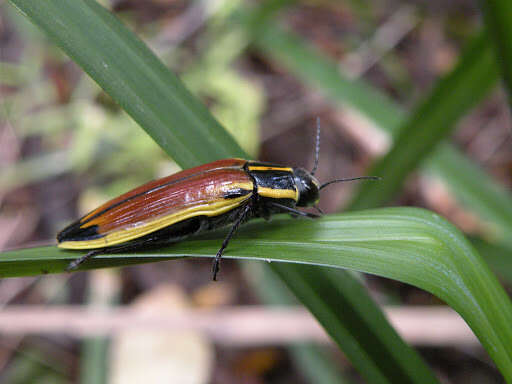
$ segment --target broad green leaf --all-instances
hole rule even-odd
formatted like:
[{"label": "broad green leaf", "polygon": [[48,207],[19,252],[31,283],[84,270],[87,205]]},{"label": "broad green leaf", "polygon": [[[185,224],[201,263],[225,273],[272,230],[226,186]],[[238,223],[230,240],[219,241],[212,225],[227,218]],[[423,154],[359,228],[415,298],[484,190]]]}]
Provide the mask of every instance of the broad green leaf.
[{"label": "broad green leaf", "polygon": [[[452,225],[437,215],[420,209],[410,208],[388,208],[327,216],[319,220],[293,220],[286,218],[278,218],[271,223],[257,222],[245,226],[231,244],[224,258],[244,258],[264,260],[268,262],[294,262],[350,269],[373,274],[401,281],[426,290],[440,298],[461,314],[480,340],[507,380],[512,380],[512,310],[511,303],[495,277],[461,233]],[[219,234],[212,234],[176,244],[159,250],[122,254],[97,256],[84,265],[84,269],[131,264],[137,262],[188,256],[203,257],[214,257],[219,245]],[[76,253],[68,251],[56,252],[53,247],[5,252],[0,259],[0,276],[4,277],[51,272],[62,272],[69,261],[76,257]],[[325,297],[316,305],[331,306]],[[319,315],[320,321],[328,322],[333,320]],[[307,289],[314,291],[314,285]]]}]

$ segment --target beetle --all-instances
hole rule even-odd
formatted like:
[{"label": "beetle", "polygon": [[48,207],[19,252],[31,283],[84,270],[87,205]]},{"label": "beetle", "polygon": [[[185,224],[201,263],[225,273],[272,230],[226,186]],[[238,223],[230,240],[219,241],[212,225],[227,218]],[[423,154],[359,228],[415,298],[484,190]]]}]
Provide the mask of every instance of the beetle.
[{"label": "beetle", "polygon": [[235,158],[220,160],[182,171],[161,179],[149,182],[105,203],[63,229],[57,236],[58,248],[90,251],[69,264],[68,271],[74,269],[91,257],[100,254],[125,252],[152,246],[157,246],[180,241],[192,235],[230,225],[230,229],[214,259],[212,267],[212,278],[216,280],[222,254],[239,226],[250,219],[260,217],[267,219],[273,214],[282,213],[317,219],[320,215],[298,210],[297,207],[315,206],[319,202],[319,191],[332,183],[363,179],[378,179],[378,177],[368,176],[332,180],[321,185],[314,176],[318,165],[320,126],[318,119],[314,168],[310,173],[306,169]]}]

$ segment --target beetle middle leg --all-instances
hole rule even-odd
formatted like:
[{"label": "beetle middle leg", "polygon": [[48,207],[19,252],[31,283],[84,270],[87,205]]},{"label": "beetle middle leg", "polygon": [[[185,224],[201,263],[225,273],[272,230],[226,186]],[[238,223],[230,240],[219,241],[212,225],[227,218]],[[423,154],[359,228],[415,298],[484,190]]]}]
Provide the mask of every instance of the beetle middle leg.
[{"label": "beetle middle leg", "polygon": [[219,266],[222,255],[230,240],[249,212],[251,208],[250,203],[245,206],[240,215],[235,222],[223,242],[219,250],[216,255],[212,265],[212,277],[213,281],[216,281],[216,277],[219,270]]}]

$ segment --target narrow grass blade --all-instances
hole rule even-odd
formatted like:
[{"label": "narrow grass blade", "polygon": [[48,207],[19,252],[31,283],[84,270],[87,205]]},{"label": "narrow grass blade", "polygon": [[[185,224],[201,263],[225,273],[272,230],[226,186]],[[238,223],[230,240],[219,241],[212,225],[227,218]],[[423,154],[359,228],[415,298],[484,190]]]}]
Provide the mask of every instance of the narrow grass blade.
[{"label": "narrow grass blade", "polygon": [[90,337],[84,340],[81,349],[81,360],[80,377],[81,375],[80,384],[103,384],[107,383],[107,377],[109,357],[109,340],[106,338],[97,336],[99,337]]},{"label": "narrow grass blade", "polygon": [[[80,384],[104,384],[108,383],[109,363],[109,356],[110,340],[106,337],[100,336],[86,338],[82,341],[81,350]],[[88,275],[87,298],[87,304],[89,308],[103,310],[116,304],[119,302],[120,294],[119,289],[121,285],[119,280],[116,275],[116,271],[110,270],[98,270]]]},{"label": "narrow grass blade", "polygon": [[350,384],[355,382],[348,378],[348,376],[341,376],[333,362],[328,357],[324,348],[319,346],[310,344],[297,343],[288,347],[293,357],[296,364],[303,374],[307,379],[309,383],[322,384]]},{"label": "narrow grass blade", "polygon": [[484,15],[484,20],[492,38],[497,57],[499,58],[498,62],[509,96],[509,101],[512,105],[512,21],[512,2],[509,0],[480,0]]}]

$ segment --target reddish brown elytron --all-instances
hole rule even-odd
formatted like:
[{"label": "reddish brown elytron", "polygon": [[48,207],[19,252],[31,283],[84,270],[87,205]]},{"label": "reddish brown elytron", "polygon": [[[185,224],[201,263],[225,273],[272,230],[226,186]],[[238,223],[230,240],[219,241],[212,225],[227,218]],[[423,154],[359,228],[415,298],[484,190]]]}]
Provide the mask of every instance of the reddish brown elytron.
[{"label": "reddish brown elytron", "polygon": [[[215,176],[211,172],[216,170],[218,175],[222,175],[227,172],[236,182],[236,176],[241,176],[243,166],[248,161],[240,159],[224,159],[179,172],[161,179],[151,181],[122,195],[107,202],[83,217],[79,221],[82,226],[88,227],[92,225],[106,225],[111,220],[118,221],[121,226],[124,223],[128,223],[130,216],[141,216],[144,214],[137,211],[141,208],[146,211],[150,208],[144,205],[150,202],[153,207],[151,210],[152,214],[159,214],[158,210],[158,206],[164,206],[159,209],[165,209],[165,203],[170,203],[175,207],[179,205],[172,202],[168,195],[174,196],[186,193],[186,192],[212,182],[212,177],[202,180],[207,176]],[[195,180],[194,187],[187,185],[184,181]],[[229,182],[229,175],[224,175],[225,182]],[[246,174],[243,175],[245,181],[250,182]],[[177,185],[185,191],[176,190]],[[103,232],[109,230],[104,228]]]},{"label": "reddish brown elytron", "polygon": [[252,180],[241,170],[225,168],[210,170],[206,173],[189,175],[186,180],[187,184],[180,183],[180,188],[176,188],[172,180],[162,187],[154,188],[147,192],[123,195],[122,204],[107,210],[98,210],[81,220],[83,229],[97,224],[97,233],[104,234],[124,228],[136,225],[141,222],[148,222],[163,215],[170,215],[200,205],[207,205],[220,200],[235,187],[243,186],[252,188]]},{"label": "reddish brown elytron", "polygon": [[238,206],[251,197],[254,183],[243,167],[248,161],[236,159],[225,159],[183,171],[162,179],[150,182],[104,204],[63,230],[58,237],[60,247],[71,249],[90,249],[115,246],[137,239],[175,223],[196,216],[217,216]]}]

